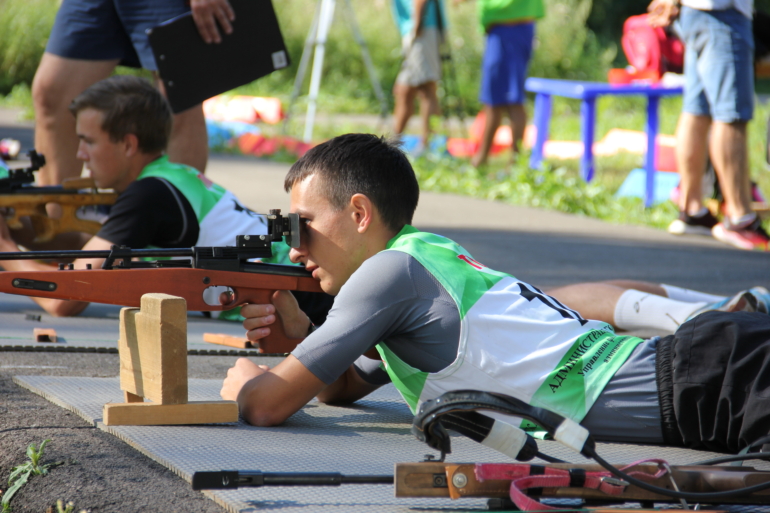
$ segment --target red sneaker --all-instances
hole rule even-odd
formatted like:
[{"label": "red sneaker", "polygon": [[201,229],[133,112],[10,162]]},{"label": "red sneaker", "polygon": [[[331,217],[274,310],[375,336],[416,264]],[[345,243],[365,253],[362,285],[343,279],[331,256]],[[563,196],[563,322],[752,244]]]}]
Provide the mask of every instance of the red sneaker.
[{"label": "red sneaker", "polygon": [[763,228],[760,218],[757,215],[753,221],[745,225],[733,226],[729,225],[726,220],[714,226],[712,230],[712,234],[716,239],[741,249],[749,250],[770,251],[770,237]]}]

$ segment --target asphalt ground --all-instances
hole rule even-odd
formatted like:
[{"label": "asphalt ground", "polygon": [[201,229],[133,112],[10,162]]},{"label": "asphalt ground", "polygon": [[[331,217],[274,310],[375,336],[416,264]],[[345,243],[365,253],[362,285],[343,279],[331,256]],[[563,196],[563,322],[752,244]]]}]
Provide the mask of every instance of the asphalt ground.
[{"label": "asphalt ground", "polygon": [[[477,260],[539,286],[548,287],[583,281],[629,278],[669,283],[727,295],[758,284],[770,287],[770,256],[735,250],[707,238],[679,238],[645,227],[617,226],[586,218],[453,196],[423,193],[414,225],[451,237],[467,247]],[[44,477],[34,477],[12,500],[14,512],[43,512],[58,500],[74,501],[76,508],[94,512],[113,511],[223,511],[218,505],[191,489],[188,483],[116,438],[89,425],[77,416],[11,383],[12,376],[29,374],[96,377],[117,376],[119,368],[117,355],[84,353],[41,353],[0,351],[0,490],[14,465],[24,462],[27,445],[50,439],[43,462],[63,462]],[[235,192],[247,206],[258,211],[288,207],[288,196],[282,190],[282,181],[288,166],[254,159],[216,156],[212,158],[206,175]],[[236,358],[217,356],[188,356],[189,378],[222,378]],[[30,129],[22,126],[15,138],[31,140]],[[10,133],[0,124],[0,138]]]}]

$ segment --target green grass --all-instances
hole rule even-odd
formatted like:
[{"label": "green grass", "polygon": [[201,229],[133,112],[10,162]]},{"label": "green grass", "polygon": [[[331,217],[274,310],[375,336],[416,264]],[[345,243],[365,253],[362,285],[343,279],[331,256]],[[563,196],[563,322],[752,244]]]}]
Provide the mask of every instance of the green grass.
[{"label": "green grass", "polygon": [[[631,169],[644,165],[642,155],[622,154],[595,158],[595,180],[589,185],[579,181],[577,160],[546,161],[547,174],[526,170],[526,154],[520,159],[521,165],[510,168],[507,154],[494,158],[482,174],[470,169],[466,161],[416,161],[423,187],[518,203],[538,205],[619,222],[637,222],[662,227],[675,215],[672,205],[645,210],[612,197]],[[618,51],[616,43],[601,42],[585,25],[593,9],[591,0],[545,0],[548,15],[537,24],[537,38],[529,75],[555,78],[603,80]],[[57,0],[0,0],[0,23],[0,91],[9,93],[0,100],[0,106],[24,107],[26,118],[32,115],[29,85],[51,26]],[[326,57],[318,104],[319,114],[360,113],[378,114],[379,106],[368,79],[359,48],[341,11],[344,3],[340,2],[326,47]],[[283,0],[274,4],[292,62],[290,67],[232,91],[236,94],[280,97],[287,108],[305,41],[316,5],[316,0]],[[450,24],[450,44],[458,79],[458,92],[471,119],[480,108],[477,98],[480,63],[484,42],[478,26],[474,1],[457,5],[447,1]],[[353,3],[355,14],[388,100],[400,64],[400,41],[387,0]],[[597,101],[596,141],[600,140],[612,127],[644,131],[647,104],[642,97],[602,97]],[[749,149],[752,177],[766,194],[770,196],[770,177],[765,164],[766,123],[770,113],[770,105],[757,105],[754,121],[749,124]],[[554,97],[550,134],[555,140],[580,140],[580,102]],[[317,141],[352,131],[388,133],[391,128],[346,120],[329,123],[318,122],[314,134]],[[681,107],[681,98],[664,98],[660,104],[660,133],[673,135]],[[302,135],[310,69],[295,107],[288,135]],[[146,72],[120,68],[118,72],[151,76]],[[265,127],[265,135],[279,134],[281,127]],[[759,84],[760,91],[770,91],[770,80]],[[291,161],[290,155],[277,155],[280,161]],[[526,107],[532,119],[532,98]],[[593,1],[593,6],[610,4]],[[459,136],[456,129],[450,135]]]},{"label": "green grass", "polygon": [[12,511],[11,501],[15,494],[27,483],[31,476],[40,475],[46,475],[49,469],[62,463],[61,462],[44,464],[41,463],[45,447],[50,440],[46,439],[37,447],[34,443],[29,445],[26,451],[27,461],[13,468],[9,477],[8,482],[9,488],[4,492],[0,501],[3,513]]}]

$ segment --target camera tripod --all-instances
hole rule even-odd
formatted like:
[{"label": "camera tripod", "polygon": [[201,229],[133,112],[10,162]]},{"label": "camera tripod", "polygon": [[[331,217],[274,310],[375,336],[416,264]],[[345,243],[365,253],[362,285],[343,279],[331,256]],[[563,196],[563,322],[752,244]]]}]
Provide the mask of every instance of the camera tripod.
[{"label": "camera tripod", "polygon": [[[300,94],[311,55],[313,52],[313,63],[303,139],[304,142],[311,142],[316,111],[316,105],[321,81],[325,47],[331,25],[333,21],[336,4],[336,0],[318,0],[311,28],[307,37],[296,77],[292,94],[284,121],[283,130],[285,134],[293,106]],[[389,112],[389,107],[378,78],[365,41],[358,26],[350,0],[343,0],[342,8],[357,43],[361,50],[362,56],[372,87],[380,105],[381,117],[383,122]]]}]

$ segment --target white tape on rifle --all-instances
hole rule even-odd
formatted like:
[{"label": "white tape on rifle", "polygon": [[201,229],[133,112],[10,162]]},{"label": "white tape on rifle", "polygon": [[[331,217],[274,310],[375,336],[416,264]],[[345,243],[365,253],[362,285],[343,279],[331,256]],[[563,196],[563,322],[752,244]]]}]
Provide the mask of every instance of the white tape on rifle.
[{"label": "white tape on rifle", "polygon": [[565,419],[557,428],[554,434],[554,439],[578,452],[581,452],[589,435],[589,431],[582,426],[570,419]]},{"label": "white tape on rifle", "polygon": [[527,439],[526,433],[522,430],[499,420],[496,419],[488,435],[481,443],[486,446],[498,451],[514,459],[517,457],[522,448],[525,444]]}]

